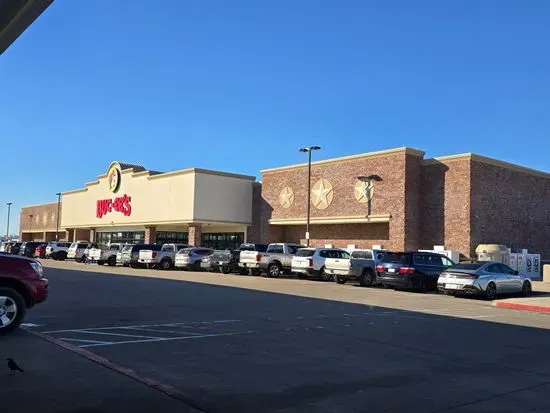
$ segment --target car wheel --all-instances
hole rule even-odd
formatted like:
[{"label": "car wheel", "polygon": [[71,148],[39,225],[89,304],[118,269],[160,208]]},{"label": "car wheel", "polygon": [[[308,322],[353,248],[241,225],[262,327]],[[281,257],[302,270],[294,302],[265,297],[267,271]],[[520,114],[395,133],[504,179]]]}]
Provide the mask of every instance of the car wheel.
[{"label": "car wheel", "polygon": [[360,285],[364,287],[370,287],[373,285],[374,281],[374,276],[372,272],[368,270],[364,270],[359,280]]},{"label": "car wheel", "polygon": [[221,266],[221,270],[223,274],[229,274],[231,272],[231,268],[228,266]]},{"label": "car wheel", "polygon": [[269,265],[267,270],[269,278],[270,277],[278,277],[281,275],[282,269],[280,265],[275,263]]},{"label": "car wheel", "polygon": [[321,280],[327,282],[325,281],[330,281],[332,278],[332,276],[328,273],[325,271],[325,267],[324,266],[320,268],[319,272],[319,276]]},{"label": "car wheel", "polygon": [[115,266],[116,264],[116,257],[112,256],[108,258],[107,262],[109,266]]},{"label": "car wheel", "polygon": [[532,287],[530,282],[529,281],[525,281],[523,284],[522,289],[522,295],[525,297],[527,297],[531,295],[532,293]]},{"label": "car wheel", "polygon": [[16,329],[20,325],[24,318],[27,310],[23,297],[14,289],[6,287],[0,287],[0,335],[8,333]]},{"label": "car wheel", "polygon": [[98,260],[97,263],[97,264],[101,266],[105,264],[106,263],[102,260]]},{"label": "car wheel", "polygon": [[162,260],[159,267],[163,270],[168,270],[172,267],[172,263],[170,259],[168,258],[166,258]]},{"label": "car wheel", "polygon": [[486,299],[490,300],[494,300],[496,298],[497,292],[497,288],[495,284],[496,283],[491,282],[487,285],[486,289],[485,294]]},{"label": "car wheel", "polygon": [[67,255],[66,253],[59,252],[57,256],[57,260],[64,261],[66,259]]},{"label": "car wheel", "polygon": [[340,276],[334,275],[334,281],[339,284],[345,284],[347,280],[344,278]]}]

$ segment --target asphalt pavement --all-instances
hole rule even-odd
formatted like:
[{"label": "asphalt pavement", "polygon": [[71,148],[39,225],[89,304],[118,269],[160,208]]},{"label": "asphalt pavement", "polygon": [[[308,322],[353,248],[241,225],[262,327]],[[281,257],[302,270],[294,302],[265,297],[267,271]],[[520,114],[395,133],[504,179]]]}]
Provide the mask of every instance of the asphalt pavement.
[{"label": "asphalt pavement", "polygon": [[[433,294],[420,294],[304,280],[280,279],[172,271],[168,272],[89,266],[67,262],[46,264],[45,274],[50,280],[51,290],[48,302],[32,310],[27,317],[28,328],[58,343],[67,343],[76,350],[89,352],[147,379],[170,386],[189,397],[193,405],[206,412],[405,412],[485,412],[550,411],[550,400],[546,396],[550,388],[550,315],[495,308],[488,302],[478,299],[461,299]],[[58,372],[60,381],[69,370],[86,373],[84,365],[115,372],[74,353],[79,360],[76,370],[64,369]],[[160,393],[161,398],[180,405],[156,411],[177,411],[185,403]],[[121,373],[122,379],[147,388]],[[23,349],[18,358],[28,357]],[[109,400],[109,388],[104,399]]]}]

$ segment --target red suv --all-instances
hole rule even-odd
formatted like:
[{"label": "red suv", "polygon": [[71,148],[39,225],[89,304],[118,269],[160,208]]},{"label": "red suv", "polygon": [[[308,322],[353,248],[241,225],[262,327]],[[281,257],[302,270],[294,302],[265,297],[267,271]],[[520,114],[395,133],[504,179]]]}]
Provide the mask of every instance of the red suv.
[{"label": "red suv", "polygon": [[35,305],[46,300],[48,295],[48,280],[43,277],[43,271],[42,266],[38,261],[24,257],[16,256],[0,253],[0,335],[11,332],[19,326],[25,317],[26,311]]}]

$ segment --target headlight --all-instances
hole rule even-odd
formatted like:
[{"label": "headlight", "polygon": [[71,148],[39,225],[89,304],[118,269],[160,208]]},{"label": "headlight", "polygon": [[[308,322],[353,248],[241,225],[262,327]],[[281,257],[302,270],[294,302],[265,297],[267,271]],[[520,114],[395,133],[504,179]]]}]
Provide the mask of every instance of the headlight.
[{"label": "headlight", "polygon": [[33,269],[38,275],[39,278],[43,278],[43,268],[41,264],[37,262],[31,262],[30,264]]}]

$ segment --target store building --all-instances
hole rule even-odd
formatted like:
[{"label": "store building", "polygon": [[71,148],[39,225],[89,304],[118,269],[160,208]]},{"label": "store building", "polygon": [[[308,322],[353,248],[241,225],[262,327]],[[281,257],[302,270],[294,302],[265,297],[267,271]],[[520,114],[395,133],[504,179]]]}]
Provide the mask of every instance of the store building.
[{"label": "store building", "polygon": [[[376,245],[395,250],[432,249],[434,245],[443,245],[468,257],[474,256],[477,245],[490,243],[506,245],[513,249],[526,248],[545,257],[550,255],[550,241],[545,237],[550,225],[550,174],[472,154],[465,154],[425,159],[423,151],[407,148],[394,149],[312,162],[311,184],[310,245],[367,248]],[[215,248],[233,248],[242,242],[306,242],[307,191],[307,163],[263,170],[261,183],[255,182],[254,177],[199,169],[192,169],[163,173],[145,170],[142,166],[114,162],[107,173],[80,189],[63,193],[60,211],[62,239],[88,239],[103,242],[181,242]],[[21,239],[52,239],[57,203],[21,209]]]},{"label": "store building", "polygon": [[[219,248],[235,248],[247,239],[247,233],[252,221],[252,202],[255,177],[227,173],[194,168],[165,173],[146,170],[143,166],[117,162],[113,162],[106,173],[99,176],[96,181],[88,183],[82,188],[62,193],[60,215],[63,240],[93,240],[97,242],[158,243],[175,242]],[[49,204],[43,206],[43,211],[36,211],[37,207],[23,208],[21,212],[21,239],[51,239],[51,232],[37,226],[36,218],[49,214]]]}]

